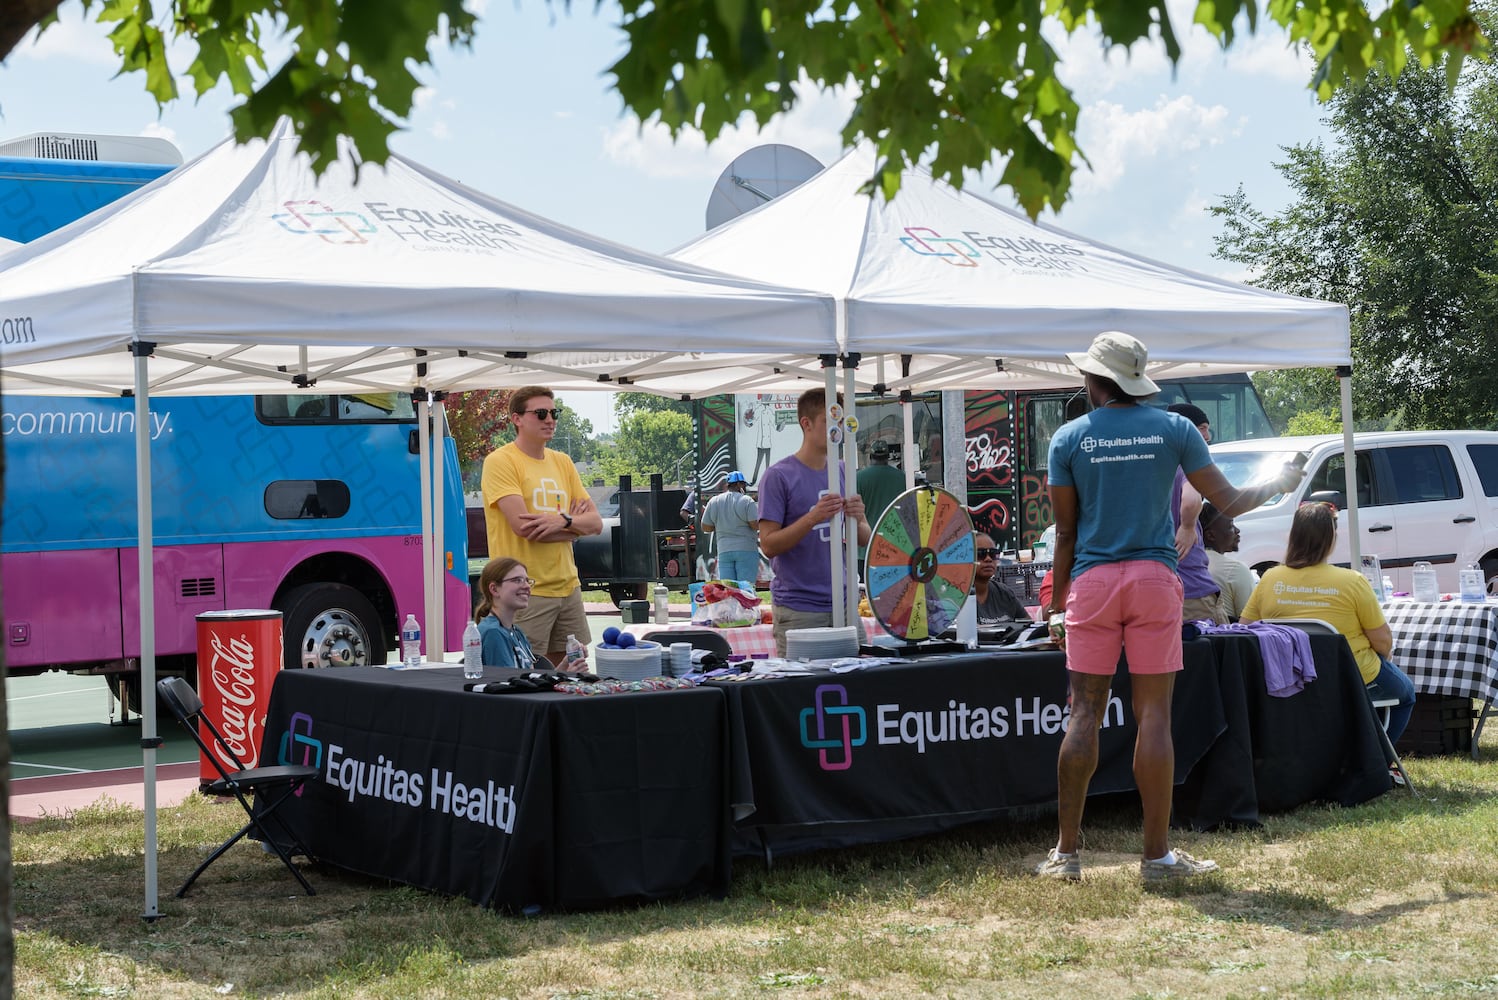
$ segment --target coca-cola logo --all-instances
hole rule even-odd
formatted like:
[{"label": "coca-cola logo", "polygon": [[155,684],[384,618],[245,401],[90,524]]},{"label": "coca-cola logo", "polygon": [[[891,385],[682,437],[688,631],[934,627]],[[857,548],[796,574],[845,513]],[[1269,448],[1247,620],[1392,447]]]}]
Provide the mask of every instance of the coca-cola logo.
[{"label": "coca-cola logo", "polygon": [[[238,638],[229,638],[227,647],[219,635],[210,636],[212,655],[209,666],[209,674],[213,688],[219,694],[220,716],[220,729],[226,743],[247,769],[258,766],[258,746],[254,734],[257,724],[253,646],[242,633]],[[225,755],[222,747],[214,742],[211,749],[228,770],[237,770],[241,765]]]},{"label": "coca-cola logo", "polygon": [[1005,440],[994,443],[989,431],[984,431],[976,436],[965,438],[966,462],[969,475],[984,479],[995,485],[1004,485],[1010,482],[1012,474],[1012,453],[1010,443]]}]

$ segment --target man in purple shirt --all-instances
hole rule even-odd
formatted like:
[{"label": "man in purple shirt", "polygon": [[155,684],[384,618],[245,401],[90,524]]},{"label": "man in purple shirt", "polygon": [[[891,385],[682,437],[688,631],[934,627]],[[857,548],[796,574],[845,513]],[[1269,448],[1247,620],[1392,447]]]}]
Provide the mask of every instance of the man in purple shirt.
[{"label": "man in purple shirt", "polygon": [[[771,589],[774,615],[773,632],[778,656],[785,656],[787,630],[831,626],[834,595],[831,588],[830,519],[839,513],[847,514],[847,523],[856,526],[858,544],[866,545],[871,535],[862,500],[855,492],[844,497],[827,491],[828,438],[825,389],[815,388],[801,394],[796,408],[804,440],[796,453],[771,465],[759,482],[759,538],[761,551],[771,559],[774,576]],[[861,643],[864,638],[861,621],[855,620]],[[840,468],[839,481],[846,490],[846,478]]]},{"label": "man in purple shirt", "polygon": [[[1198,525],[1203,498],[1187,481],[1184,471],[1177,469],[1171,497],[1171,515],[1176,534],[1175,544],[1178,558],[1177,574],[1181,581],[1184,595],[1183,621],[1207,620],[1219,624],[1229,624],[1229,612],[1221,598],[1219,585],[1211,574],[1209,561]],[[1190,403],[1176,403],[1167,407],[1168,411],[1182,416],[1192,422],[1209,445],[1212,439],[1210,421],[1205,411]]]}]

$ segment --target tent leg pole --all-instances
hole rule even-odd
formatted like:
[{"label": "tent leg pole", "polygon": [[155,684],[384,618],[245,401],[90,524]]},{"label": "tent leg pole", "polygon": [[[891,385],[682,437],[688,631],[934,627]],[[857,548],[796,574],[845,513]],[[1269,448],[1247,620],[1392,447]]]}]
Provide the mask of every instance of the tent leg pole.
[{"label": "tent leg pole", "polygon": [[1350,567],[1356,571],[1361,569],[1361,536],[1359,528],[1359,513],[1357,491],[1357,461],[1354,442],[1353,408],[1350,366],[1338,366],[1336,370],[1340,392],[1348,508],[1347,513],[1346,535],[1349,545]]},{"label": "tent leg pole", "polygon": [[143,919],[153,921],[159,917],[158,885],[156,756],[160,741],[157,735],[155,680],[153,523],[148,360],[155,344],[136,342],[131,345],[134,358],[135,427],[138,553],[138,579],[140,626],[140,663],[142,698],[142,730],[144,834],[144,900]]}]

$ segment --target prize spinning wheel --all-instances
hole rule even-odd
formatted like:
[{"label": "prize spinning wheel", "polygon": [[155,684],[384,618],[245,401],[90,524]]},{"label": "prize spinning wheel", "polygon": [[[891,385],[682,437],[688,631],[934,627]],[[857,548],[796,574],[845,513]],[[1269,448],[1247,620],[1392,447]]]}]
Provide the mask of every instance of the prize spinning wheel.
[{"label": "prize spinning wheel", "polygon": [[900,494],[877,521],[868,549],[866,572],[868,596],[874,615],[890,634],[911,641],[927,639],[954,626],[958,613],[970,593],[975,570],[972,520],[964,505],[954,495],[936,487],[919,487]]}]

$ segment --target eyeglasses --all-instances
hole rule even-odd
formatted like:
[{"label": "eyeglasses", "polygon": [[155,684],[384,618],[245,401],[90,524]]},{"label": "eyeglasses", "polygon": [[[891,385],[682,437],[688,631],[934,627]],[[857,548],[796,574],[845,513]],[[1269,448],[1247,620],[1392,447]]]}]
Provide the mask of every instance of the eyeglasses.
[{"label": "eyeglasses", "polygon": [[539,408],[531,410],[521,411],[524,413],[533,415],[542,420],[548,419],[559,420],[562,411],[559,406],[555,408]]},{"label": "eyeglasses", "polygon": [[520,583],[527,587],[533,587],[537,581],[527,576],[513,576],[515,577],[503,578],[500,582],[501,584],[516,583]]},{"label": "eyeglasses", "polygon": [[982,561],[988,559],[998,559],[1001,553],[1001,549],[997,547],[984,547],[975,549],[975,561]]}]

